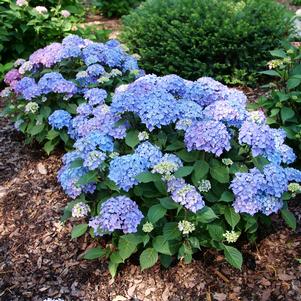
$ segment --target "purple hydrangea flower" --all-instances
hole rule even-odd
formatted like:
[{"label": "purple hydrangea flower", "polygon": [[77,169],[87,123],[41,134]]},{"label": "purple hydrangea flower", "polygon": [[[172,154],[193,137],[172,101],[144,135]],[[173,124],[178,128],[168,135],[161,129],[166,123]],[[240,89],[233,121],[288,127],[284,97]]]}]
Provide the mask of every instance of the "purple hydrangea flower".
[{"label": "purple hydrangea flower", "polygon": [[126,191],[127,191],[135,185],[139,183],[136,176],[143,172],[147,171],[148,164],[147,160],[135,154],[130,155],[126,155],[114,158],[110,163],[109,168],[109,172],[108,176],[117,186]]},{"label": "purple hydrangea flower", "polygon": [[101,204],[100,211],[99,215],[91,219],[88,226],[92,227],[96,236],[101,235],[108,233],[114,232],[116,230],[120,230],[124,233],[133,233],[137,232],[137,228],[143,218],[143,214],[139,209],[137,204],[129,198],[125,196],[118,196],[107,199],[108,200]]},{"label": "purple hydrangea flower", "polygon": [[135,154],[145,159],[148,163],[148,168],[150,168],[157,164],[161,159],[163,155],[159,148],[157,146],[153,145],[149,142],[142,142],[135,150]]},{"label": "purple hydrangea flower", "polygon": [[217,156],[220,156],[225,150],[227,151],[231,149],[230,142],[231,137],[226,127],[223,123],[216,121],[200,121],[195,123],[186,130],[185,135],[185,143],[188,151],[195,150],[203,150],[207,152],[211,152]]},{"label": "purple hydrangea flower", "polygon": [[83,166],[88,168],[90,170],[94,170],[98,168],[103,162],[106,158],[106,154],[105,153],[100,151],[95,150],[86,154],[84,159]]},{"label": "purple hydrangea flower", "polygon": [[56,110],[48,117],[48,121],[51,126],[55,129],[62,129],[63,127],[67,127],[67,129],[70,125],[71,118],[71,114],[64,110]]},{"label": "purple hydrangea flower", "polygon": [[96,105],[103,104],[108,95],[106,91],[103,89],[95,88],[91,88],[93,89],[88,89],[84,94],[84,98],[89,101],[89,104],[93,106]]},{"label": "purple hydrangea flower", "polygon": [[16,93],[21,94],[24,99],[26,100],[30,100],[41,95],[41,91],[33,78],[25,77],[16,83],[16,84],[14,88]]}]

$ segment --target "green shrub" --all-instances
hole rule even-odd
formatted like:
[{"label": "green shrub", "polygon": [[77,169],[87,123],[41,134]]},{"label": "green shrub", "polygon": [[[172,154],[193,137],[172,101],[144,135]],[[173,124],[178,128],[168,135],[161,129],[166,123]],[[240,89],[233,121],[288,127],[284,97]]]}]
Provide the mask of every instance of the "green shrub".
[{"label": "green shrub", "polygon": [[119,17],[125,15],[129,13],[131,9],[136,7],[140,4],[142,0],[93,0],[93,4],[96,8],[100,9],[103,15],[107,17]]},{"label": "green shrub", "polygon": [[269,58],[269,50],[273,49],[279,45],[279,41],[286,36],[291,23],[286,16],[286,10],[280,5],[270,0],[247,0],[243,1],[227,0],[198,1],[190,0],[150,0],[124,18],[124,29],[121,37],[127,45],[141,55],[143,66],[146,71],[161,74],[176,73],[188,79],[196,79],[203,75],[212,76],[227,83],[246,83],[253,82],[256,76],[256,71],[261,70]]},{"label": "green shrub", "polygon": [[269,62],[269,70],[261,72],[264,74],[269,75],[279,80],[271,82],[268,86],[273,91],[266,97],[262,97],[254,104],[250,107],[257,108],[263,108],[269,118],[267,120],[270,125],[277,128],[281,127],[285,130],[289,139],[289,143],[295,150],[297,154],[300,154],[301,146],[301,109],[300,105],[301,101],[301,50],[300,43],[297,43],[296,46],[289,44],[285,45],[285,48],[271,51],[271,54],[276,58]]},{"label": "green shrub", "polygon": [[9,70],[12,66],[11,62],[18,58],[27,58],[34,50],[45,46],[51,42],[60,40],[67,35],[71,33],[75,33],[91,39],[102,39],[107,37],[107,32],[99,30],[97,36],[92,30],[77,28],[76,25],[83,20],[83,13],[77,14],[70,13],[70,16],[62,15],[67,12],[60,5],[53,7],[47,6],[47,11],[40,13],[36,10],[34,6],[30,6],[26,1],[21,1],[17,4],[9,0],[3,0],[0,5],[0,82],[4,73]]}]

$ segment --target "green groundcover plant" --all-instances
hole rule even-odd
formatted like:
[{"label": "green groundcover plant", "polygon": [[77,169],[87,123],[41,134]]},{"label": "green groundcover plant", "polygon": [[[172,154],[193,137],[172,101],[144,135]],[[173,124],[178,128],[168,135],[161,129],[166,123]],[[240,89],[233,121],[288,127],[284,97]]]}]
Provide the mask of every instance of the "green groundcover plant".
[{"label": "green groundcover plant", "polygon": [[27,58],[34,50],[45,46],[51,42],[58,41],[64,37],[71,33],[79,34],[91,39],[96,38],[101,40],[107,37],[107,32],[100,30],[97,36],[93,27],[91,31],[77,27],[77,24],[83,21],[83,9],[78,10],[73,6],[68,6],[68,10],[60,5],[56,0],[53,6],[34,6],[30,1],[20,0],[16,1],[4,0],[0,4],[0,80],[2,81],[3,74],[11,68],[15,59],[20,58]]},{"label": "green groundcover plant", "polygon": [[124,26],[121,37],[129,47],[141,56],[142,66],[146,71],[162,75],[175,73],[187,79],[195,80],[201,76],[212,76],[226,83],[237,84],[254,83],[259,72],[270,58],[269,50],[275,49],[281,40],[286,37],[290,29],[291,24],[284,7],[272,0],[214,0],[210,1],[204,0],[197,1],[191,0],[148,0],[123,19]]},{"label": "green groundcover plant", "polygon": [[191,262],[193,254],[204,248],[214,248],[223,252],[227,261],[238,269],[242,267],[243,258],[235,243],[246,240],[255,241],[258,227],[272,214],[280,211],[287,224],[295,230],[296,224],[295,216],[288,210],[287,200],[300,191],[301,171],[288,167],[296,158],[292,149],[285,144],[285,131],[268,127],[264,114],[260,111],[249,113],[246,109],[247,99],[243,93],[234,89],[230,89],[211,78],[205,77],[193,82],[174,75],[161,77],[146,75],[127,85],[118,86],[113,96],[97,102],[90,102],[75,117],[74,132],[77,137],[72,151],[64,154],[62,167],[58,173],[58,179],[65,193],[73,200],[66,206],[63,220],[71,218],[73,222],[72,238],[77,238],[88,232],[99,243],[98,247],[87,250],[84,259],[109,258],[109,271],[115,276],[118,266],[134,254],[139,257],[141,269],[149,268],[159,261],[165,268],[178,259]]},{"label": "green groundcover plant", "polygon": [[138,7],[142,0],[93,0],[92,3],[96,8],[100,10],[103,15],[107,17],[120,17],[129,13],[131,9]]},{"label": "green groundcover plant", "polygon": [[[15,122],[15,127],[24,134],[27,142],[36,141],[44,145],[44,150],[49,154],[62,140],[67,148],[72,146],[73,132],[72,116],[85,109],[85,104],[90,100],[96,102],[110,95],[119,84],[132,82],[140,73],[137,61],[134,57],[126,53],[125,49],[119,42],[112,40],[105,43],[99,43],[73,35],[69,35],[60,43],[53,43],[32,53],[28,60],[18,59],[15,63],[15,67],[6,74],[4,80],[8,87],[1,92],[1,96],[6,100],[6,106],[3,113]],[[53,115],[53,111],[62,110]]]},{"label": "green groundcover plant", "polygon": [[263,108],[268,117],[267,122],[273,127],[277,128],[281,127],[286,131],[289,143],[295,150],[298,155],[301,149],[301,111],[300,107],[301,99],[301,50],[300,43],[295,43],[291,44],[285,44],[283,48],[272,51],[270,52],[275,59],[270,61],[268,64],[269,70],[263,71],[263,74],[270,76],[275,80],[266,86],[273,91],[268,96],[262,97],[255,103],[250,106],[252,108]]}]

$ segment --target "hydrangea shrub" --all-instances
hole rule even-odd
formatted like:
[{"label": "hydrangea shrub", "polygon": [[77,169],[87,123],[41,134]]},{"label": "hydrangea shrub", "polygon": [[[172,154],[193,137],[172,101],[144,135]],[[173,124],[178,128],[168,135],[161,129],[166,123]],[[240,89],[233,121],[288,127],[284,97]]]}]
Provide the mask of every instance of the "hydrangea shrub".
[{"label": "hydrangea shrub", "polygon": [[142,270],[151,267],[158,261],[167,268],[175,259],[182,259],[188,264],[194,253],[203,248],[211,247],[224,252],[226,260],[239,269],[242,264],[242,255],[233,244],[246,237],[254,241],[261,218],[280,211],[287,223],[295,229],[295,219],[287,207],[287,200],[300,191],[301,171],[287,166],[297,158],[292,149],[285,144],[285,131],[268,127],[264,114],[259,111],[249,113],[246,109],[246,96],[238,90],[230,89],[211,78],[203,77],[196,81],[187,81],[176,75],[161,76],[147,75],[130,84],[118,86],[110,103],[99,102],[84,108],[73,120],[76,139],[73,151],[64,155],[62,167],[57,177],[64,190],[72,200],[65,209],[63,220],[71,217],[76,224],[72,231],[72,237],[76,238],[88,232],[100,242],[99,247],[87,250],[84,257],[90,259],[105,257],[109,259],[109,269],[113,277],[119,265],[127,260],[134,253],[138,253]]},{"label": "hydrangea shrub", "polygon": [[[70,139],[76,138],[81,133],[76,133],[72,122],[80,125],[82,116],[90,115],[93,106],[110,101],[111,94],[118,85],[131,82],[141,73],[136,58],[127,54],[123,46],[115,40],[111,40],[105,43],[99,43],[73,35],[69,35],[60,43],[53,43],[34,52],[27,61],[19,58],[15,63],[15,68],[6,73],[4,81],[9,86],[1,92],[1,96],[7,99],[7,104],[5,113],[15,121],[15,127],[23,133],[29,142],[34,140],[44,144],[44,148],[47,153],[51,152],[58,143],[62,140],[68,148],[74,144]],[[77,119],[73,121],[73,117],[79,112]]]}]

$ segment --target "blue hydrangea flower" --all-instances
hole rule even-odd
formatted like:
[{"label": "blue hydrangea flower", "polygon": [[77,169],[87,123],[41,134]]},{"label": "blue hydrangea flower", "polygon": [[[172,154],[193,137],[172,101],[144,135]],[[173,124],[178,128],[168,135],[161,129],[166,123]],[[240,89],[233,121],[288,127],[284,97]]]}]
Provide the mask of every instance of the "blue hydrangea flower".
[{"label": "blue hydrangea flower", "polygon": [[85,154],[98,148],[103,151],[113,152],[114,146],[113,140],[110,136],[106,135],[104,135],[100,132],[98,131],[94,131],[84,137],[79,139],[75,142],[74,147],[79,151]]},{"label": "blue hydrangea flower", "polygon": [[176,155],[172,154],[164,154],[164,155],[157,164],[153,166],[152,172],[154,173],[158,173],[164,176],[163,177],[163,178],[169,180],[169,177],[181,167],[183,166],[183,164],[181,160]]},{"label": "blue hydrangea flower", "polygon": [[264,125],[258,124],[253,122],[245,121],[240,129],[239,134],[239,144],[246,144],[251,147],[253,156],[255,157],[260,155],[268,157],[271,154],[275,152],[276,148],[272,130],[268,125]]},{"label": "blue hydrangea flower", "polygon": [[186,85],[185,80],[178,76],[171,74],[173,75],[168,75],[161,77],[159,84],[161,88],[174,95],[175,96],[183,97],[186,91]]},{"label": "blue hydrangea flower", "polygon": [[264,167],[263,172],[264,175],[266,179],[266,182],[264,186],[264,190],[267,194],[272,195],[276,197],[281,197],[281,196],[288,188],[288,181],[285,169],[278,165],[274,164],[269,164]]},{"label": "blue hydrangea flower", "polygon": [[86,154],[84,158],[83,166],[88,168],[90,170],[94,170],[100,167],[100,166],[104,161],[106,159],[106,155],[105,153],[100,151],[95,150]]},{"label": "blue hydrangea flower", "polygon": [[144,142],[140,144],[139,144],[137,148],[135,150],[135,154],[145,159],[148,163],[148,168],[150,168],[157,164],[161,159],[163,155],[159,148],[149,142]]},{"label": "blue hydrangea flower", "polygon": [[231,137],[226,127],[223,123],[216,121],[200,121],[195,123],[186,130],[185,135],[185,143],[188,151],[195,150],[203,150],[207,152],[211,152],[217,156],[220,156],[225,150],[227,151],[231,149],[230,142]]},{"label": "blue hydrangea flower", "polygon": [[288,180],[290,182],[296,182],[301,183],[301,171],[294,168],[285,168],[285,172]]},{"label": "blue hydrangea flower", "polygon": [[68,128],[70,126],[71,116],[67,111],[63,110],[56,110],[48,117],[48,121],[51,126],[55,129],[63,129],[61,128],[66,127]]},{"label": "blue hydrangea flower", "polygon": [[127,155],[114,158],[110,163],[109,168],[109,172],[108,176],[117,186],[126,191],[127,191],[139,183],[136,179],[136,176],[143,172],[147,171],[148,164],[147,160],[135,154]]},{"label": "blue hydrangea flower", "polygon": [[95,64],[88,66],[87,71],[87,72],[89,76],[98,77],[105,73],[105,70],[103,66],[99,64]]},{"label": "blue hydrangea flower", "polygon": [[59,93],[74,94],[77,92],[77,88],[75,84],[71,81],[65,80],[61,74],[57,72],[51,72],[43,75],[40,79],[38,83],[39,88],[43,94],[54,93]]},{"label": "blue hydrangea flower", "polygon": [[[200,193],[199,193],[193,185],[187,184],[183,184],[182,186],[178,187],[175,190],[173,186],[173,191],[171,195],[171,197],[175,202],[180,204],[184,206],[187,209],[195,213],[196,212],[201,209],[205,206],[205,204]],[[169,188],[170,190],[170,185]]]},{"label": "blue hydrangea flower", "polygon": [[245,120],[247,116],[247,112],[246,109],[238,106],[232,106],[229,102],[225,101],[218,101],[208,106],[204,109],[204,114],[206,118],[226,123],[229,126],[234,126],[239,128]]},{"label": "blue hydrangea flower", "polygon": [[273,196],[274,195],[257,195],[256,198],[258,200],[256,200],[260,205],[261,206],[260,211],[265,215],[271,215],[272,213],[276,213],[283,208],[283,201],[281,198]]},{"label": "blue hydrangea flower", "polygon": [[202,77],[195,82],[191,82],[187,81],[186,84],[186,92],[184,96],[185,99],[193,101],[202,106],[206,106],[211,104],[219,100],[225,100],[226,97],[229,90],[227,87],[211,78],[207,77]]},{"label": "blue hydrangea flower", "polygon": [[101,204],[99,215],[91,219],[88,226],[92,227],[96,236],[100,236],[106,233],[110,233],[116,230],[120,230],[124,233],[133,233],[137,232],[137,228],[143,218],[143,214],[139,209],[137,204],[129,198],[125,196],[116,196],[118,197],[113,197]]},{"label": "blue hydrangea flower", "polygon": [[95,88],[91,88],[93,89],[89,89],[84,93],[84,97],[87,101],[88,99],[88,103],[93,106],[96,105],[103,104],[105,100],[107,97],[107,92],[103,89]]},{"label": "blue hydrangea flower", "polygon": [[236,173],[234,178],[231,183],[230,186],[235,196],[235,200],[234,201],[233,206],[236,212],[244,212],[253,215],[260,210],[260,204],[255,196],[262,193],[265,185],[266,185],[266,181],[264,176],[258,169],[254,168],[247,173]]},{"label": "blue hydrangea flower", "polygon": [[14,89],[16,93],[21,94],[24,99],[26,100],[30,100],[41,95],[42,93],[40,89],[33,78],[25,77],[23,78],[15,84]]}]

